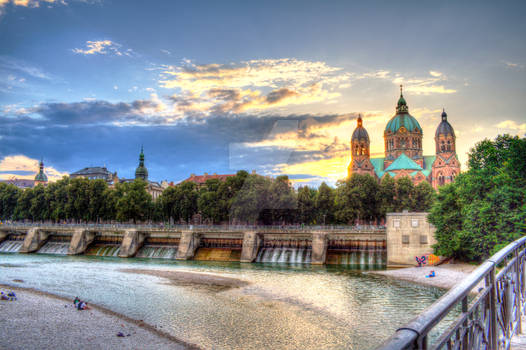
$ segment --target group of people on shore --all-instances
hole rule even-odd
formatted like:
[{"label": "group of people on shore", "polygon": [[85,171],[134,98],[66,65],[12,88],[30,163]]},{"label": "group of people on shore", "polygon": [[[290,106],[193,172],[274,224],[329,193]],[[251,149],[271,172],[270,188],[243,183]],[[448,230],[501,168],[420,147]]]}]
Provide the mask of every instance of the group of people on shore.
[{"label": "group of people on shore", "polygon": [[75,297],[73,303],[77,309],[77,310],[81,311],[82,310],[89,310],[90,308],[87,304],[87,303],[79,299],[79,297]]},{"label": "group of people on shore", "polygon": [[17,298],[16,294],[12,291],[5,293],[2,290],[0,293],[0,300],[14,301],[18,299]]}]

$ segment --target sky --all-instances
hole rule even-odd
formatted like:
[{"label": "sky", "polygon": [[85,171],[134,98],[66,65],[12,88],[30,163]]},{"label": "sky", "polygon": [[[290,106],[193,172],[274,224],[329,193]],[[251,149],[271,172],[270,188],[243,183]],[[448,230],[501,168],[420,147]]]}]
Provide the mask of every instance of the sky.
[{"label": "sky", "polygon": [[457,136],[457,153],[465,171],[468,151],[476,142],[505,133],[522,136],[526,135],[526,3],[522,1],[264,1],[0,0],[0,179],[34,178],[40,158],[44,160],[47,176],[52,180],[89,166],[105,166],[121,178],[133,178],[142,145],[150,180],[179,182],[193,174],[227,174],[242,169],[272,176],[286,174],[297,184],[319,185],[323,180],[331,184],[346,176],[350,155],[350,139],[360,113],[370,137],[372,157],[384,156],[383,130],[394,113],[401,83],[410,112],[424,129],[424,155],[434,155],[434,134],[444,107]]}]

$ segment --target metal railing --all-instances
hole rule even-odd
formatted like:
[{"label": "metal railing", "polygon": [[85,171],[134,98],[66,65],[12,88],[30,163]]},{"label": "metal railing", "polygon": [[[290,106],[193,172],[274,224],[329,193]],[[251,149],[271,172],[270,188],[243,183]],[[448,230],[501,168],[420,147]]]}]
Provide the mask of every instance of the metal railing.
[{"label": "metal railing", "polygon": [[65,223],[61,224],[45,222],[26,223],[22,222],[10,222],[1,224],[0,227],[9,228],[24,228],[39,227],[48,229],[55,228],[86,228],[109,229],[117,229],[121,230],[128,229],[151,230],[163,230],[167,231],[180,230],[188,230],[218,232],[235,232],[251,230],[269,232],[283,233],[303,231],[304,232],[320,231],[339,232],[376,232],[381,233],[385,232],[385,226],[379,225],[356,225],[352,226],[346,225],[184,225],[176,224],[172,225],[168,224],[129,224],[121,223],[109,224],[87,223],[82,224],[70,223]]},{"label": "metal railing", "polygon": [[[466,278],[410,322],[397,330],[395,334],[385,341],[377,350],[434,349],[482,349],[493,350],[510,348],[511,339],[514,335],[522,332],[521,317],[525,310],[526,299],[525,286],[525,254],[526,236],[505,247],[482,264]],[[461,310],[460,314],[451,325],[434,339],[430,340],[430,334],[441,320],[451,311],[460,306]],[[469,295],[474,292],[476,296],[469,302]],[[473,292],[482,281],[484,286]]]}]

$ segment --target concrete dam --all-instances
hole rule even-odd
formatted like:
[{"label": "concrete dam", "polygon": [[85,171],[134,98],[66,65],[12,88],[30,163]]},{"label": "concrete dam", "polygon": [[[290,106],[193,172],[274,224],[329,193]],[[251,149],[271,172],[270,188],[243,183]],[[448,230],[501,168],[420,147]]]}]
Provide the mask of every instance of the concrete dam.
[{"label": "concrete dam", "polygon": [[422,257],[433,252],[432,246],[435,242],[434,233],[435,229],[427,220],[427,213],[387,213],[385,227],[369,226],[354,227],[350,226],[286,226],[282,227],[266,226],[185,226],[165,228],[160,226],[90,225],[40,225],[14,224],[0,225],[0,253],[23,253],[108,256],[126,258],[136,257],[141,258],[182,260],[276,263],[288,264],[343,265],[361,268],[372,268],[392,266],[415,265],[415,257]]},{"label": "concrete dam", "polygon": [[50,225],[33,226],[2,225],[0,229],[0,253],[22,253],[111,256],[125,258],[135,257],[141,258],[210,261],[230,261],[270,263],[359,265],[363,267],[381,267],[386,265],[386,229],[372,227],[356,228],[264,228],[219,228],[213,227],[188,229],[144,227],[138,226],[122,227]]}]

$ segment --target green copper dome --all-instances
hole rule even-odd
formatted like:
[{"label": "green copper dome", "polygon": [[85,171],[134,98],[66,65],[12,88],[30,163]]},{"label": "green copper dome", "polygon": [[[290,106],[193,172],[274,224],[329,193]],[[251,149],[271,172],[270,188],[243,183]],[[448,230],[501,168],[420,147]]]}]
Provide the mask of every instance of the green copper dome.
[{"label": "green copper dome", "polygon": [[422,133],[422,129],[417,121],[414,117],[409,114],[407,104],[403,96],[402,91],[402,86],[400,86],[401,90],[400,97],[397,104],[396,110],[396,114],[387,124],[385,131],[386,133],[389,132],[394,133],[398,132],[403,126],[407,131],[412,132],[416,131]]},{"label": "green copper dome", "polygon": [[35,181],[40,182],[46,182],[49,180],[44,172],[44,165],[42,160],[40,163],[40,167],[39,172],[35,177]]},{"label": "green copper dome", "polygon": [[144,158],[143,147],[141,147],[141,151],[139,161],[139,165],[136,170],[135,173],[135,179],[137,179],[139,178],[146,181],[148,178],[148,173],[147,169],[144,165]]}]

